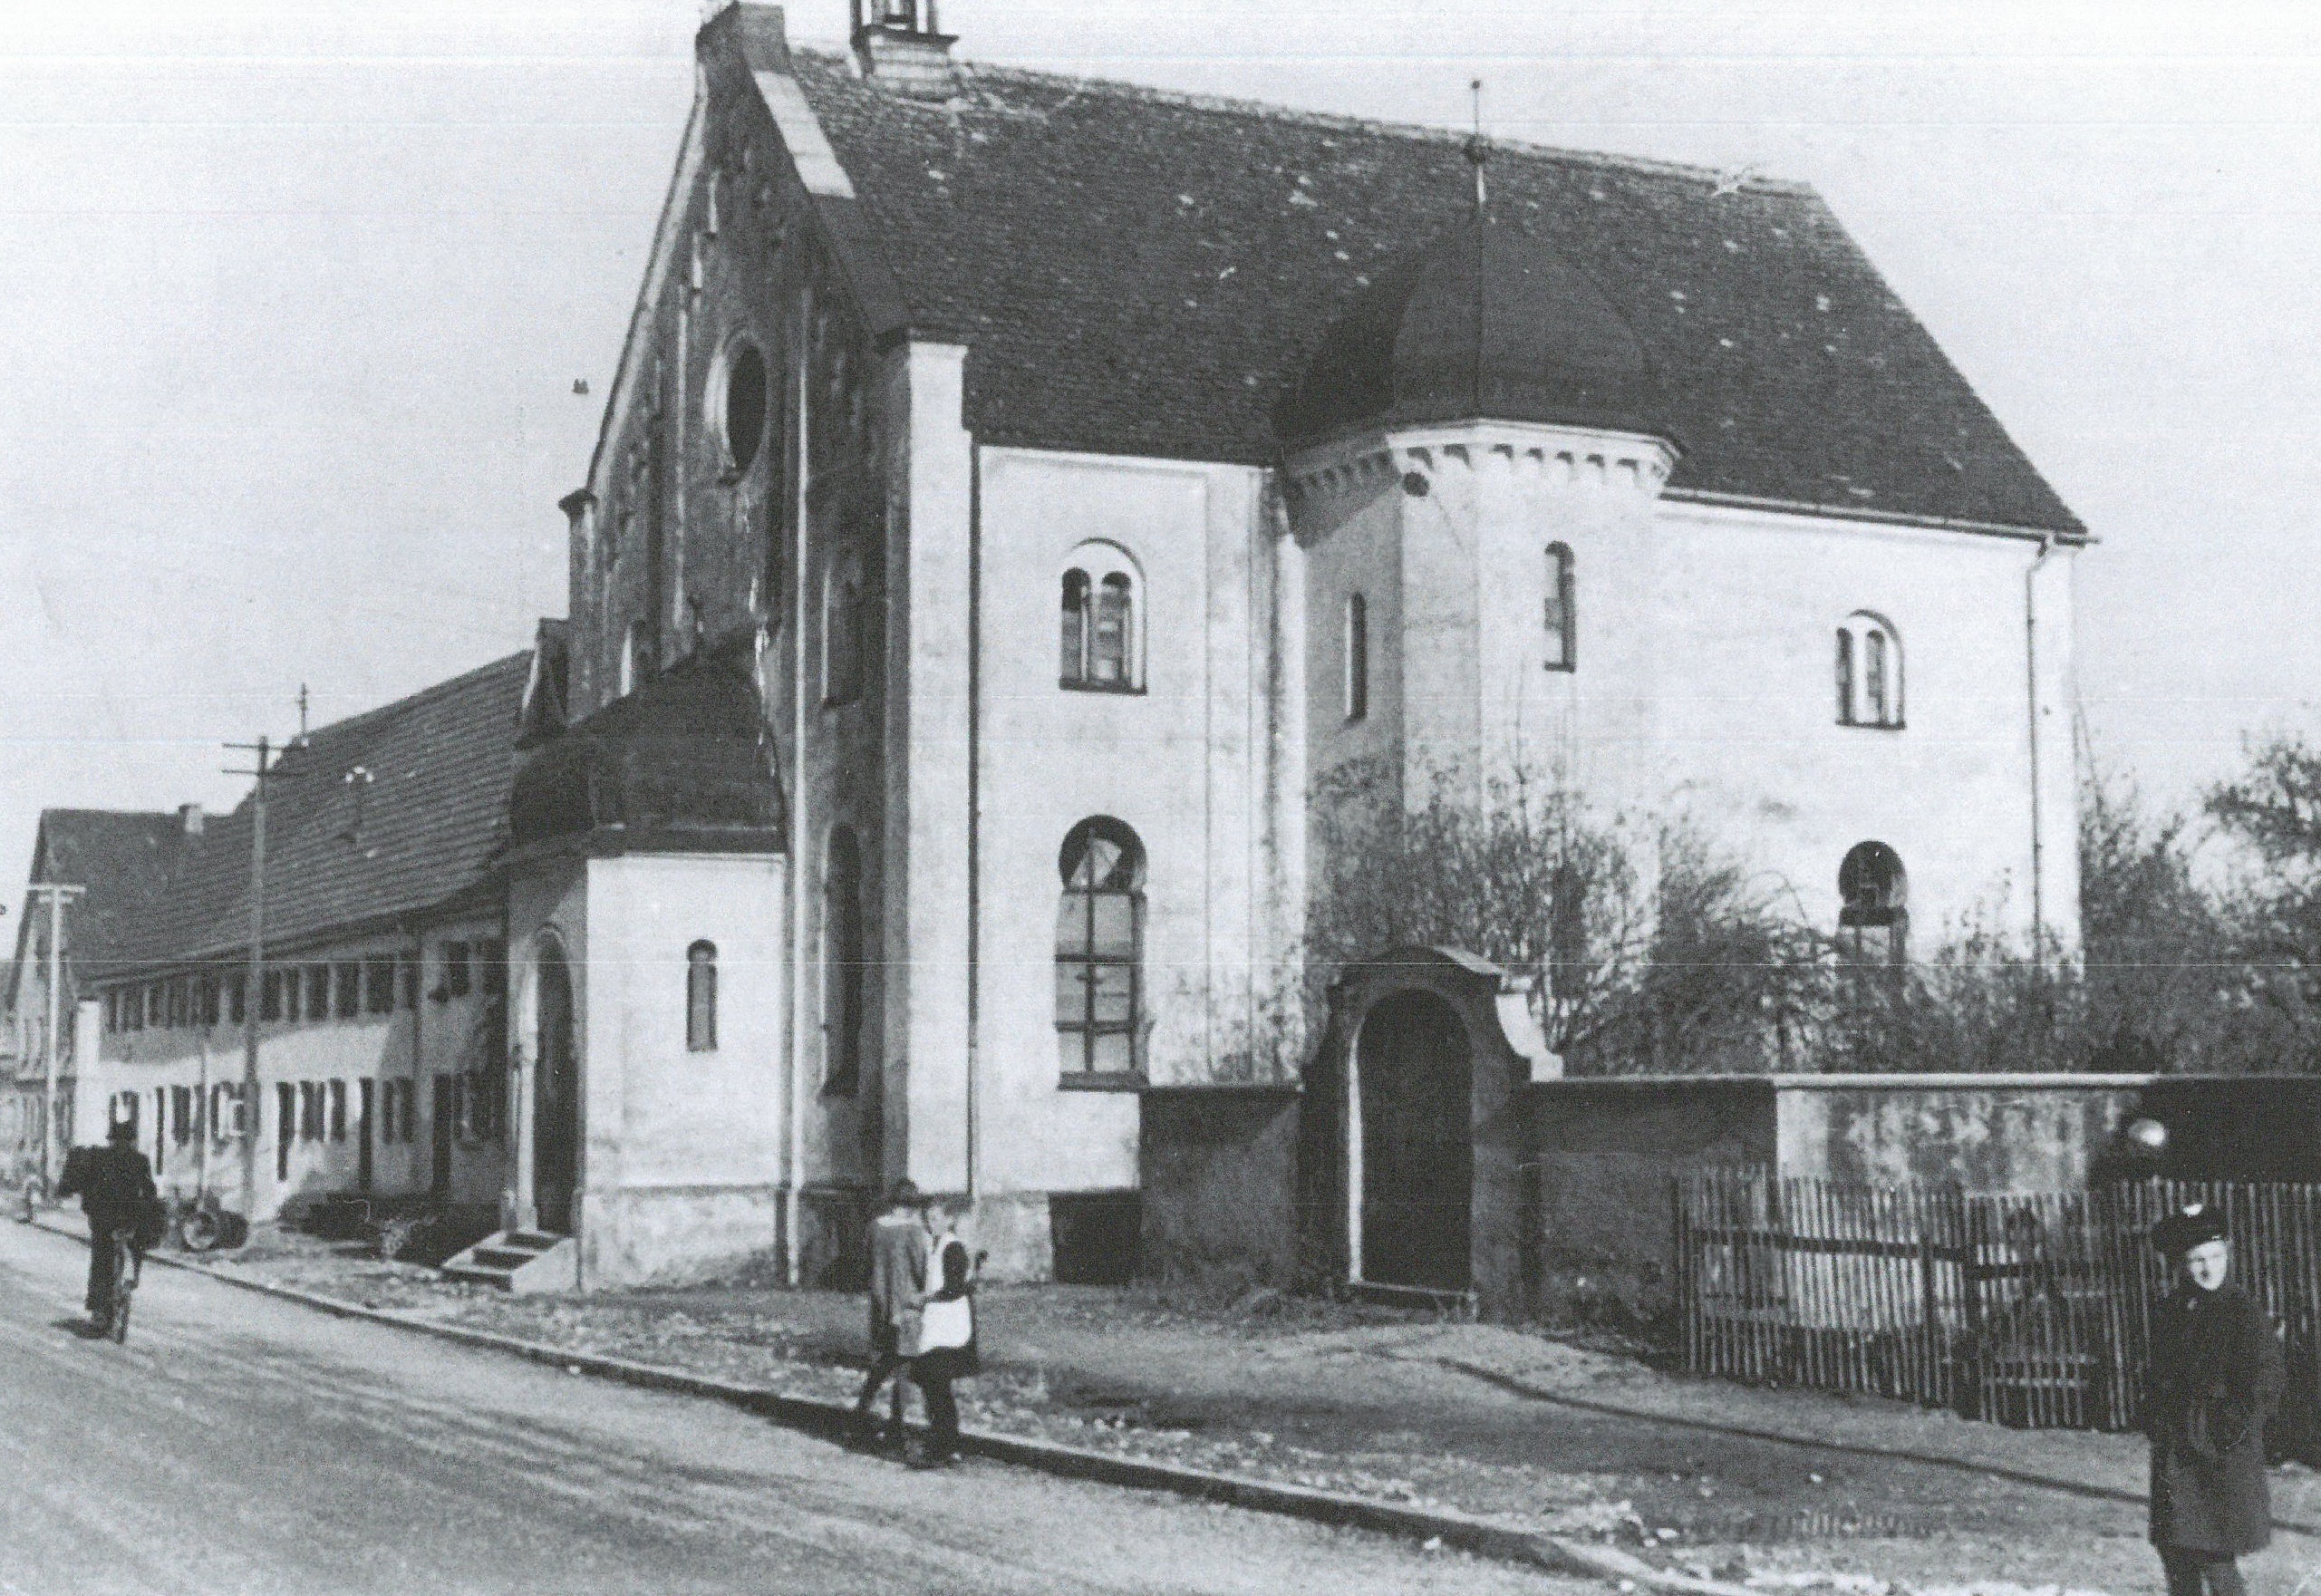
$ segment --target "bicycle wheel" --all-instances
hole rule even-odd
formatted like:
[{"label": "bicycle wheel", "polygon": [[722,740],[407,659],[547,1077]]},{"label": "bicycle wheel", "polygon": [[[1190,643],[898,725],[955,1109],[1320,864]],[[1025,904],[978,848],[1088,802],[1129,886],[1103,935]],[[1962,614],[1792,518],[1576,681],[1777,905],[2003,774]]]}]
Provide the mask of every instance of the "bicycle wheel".
[{"label": "bicycle wheel", "polygon": [[131,1303],[136,1285],[131,1271],[129,1241],[125,1232],[114,1236],[111,1264],[112,1282],[112,1311],[109,1327],[111,1339],[118,1344],[125,1341]]}]

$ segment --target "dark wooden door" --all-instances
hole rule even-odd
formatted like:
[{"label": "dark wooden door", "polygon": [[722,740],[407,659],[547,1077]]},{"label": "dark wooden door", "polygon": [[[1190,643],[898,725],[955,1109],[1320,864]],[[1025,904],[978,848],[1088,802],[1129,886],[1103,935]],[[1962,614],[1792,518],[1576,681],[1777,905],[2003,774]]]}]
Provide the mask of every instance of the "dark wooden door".
[{"label": "dark wooden door", "polygon": [[577,1185],[580,1130],[579,1084],[574,1037],[572,993],[567,968],[562,959],[552,954],[542,960],[539,972],[538,1023],[536,1054],[533,1155],[533,1192],[538,1228],[553,1233],[572,1233],[572,1201]]},{"label": "dark wooden door", "polygon": [[1472,1127],[1472,1065],[1464,1029],[1449,1005],[1431,993],[1407,991],[1380,1001],[1364,1020],[1358,1044],[1362,1162],[1361,1278],[1368,1282],[1462,1291],[1471,1284],[1470,1236],[1473,1167]]},{"label": "dark wooden door", "polygon": [[359,1190],[366,1195],[372,1190],[374,1176],[373,1154],[373,1124],[377,1082],[369,1078],[359,1082],[360,1103],[359,1108],[358,1178]]}]

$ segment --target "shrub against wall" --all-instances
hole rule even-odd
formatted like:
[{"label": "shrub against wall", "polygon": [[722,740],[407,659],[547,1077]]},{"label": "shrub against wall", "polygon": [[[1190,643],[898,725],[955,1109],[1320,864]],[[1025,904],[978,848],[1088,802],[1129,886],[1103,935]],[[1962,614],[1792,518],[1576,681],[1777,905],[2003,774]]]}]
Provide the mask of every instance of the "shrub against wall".
[{"label": "shrub against wall", "polygon": [[1532,982],[1546,1040],[1575,1073],[1764,1070],[1804,1034],[1813,1010],[1823,949],[1783,904],[1777,884],[1755,875],[1682,821],[1637,821],[1599,814],[1562,784],[1520,775],[1467,786],[1436,779],[1415,806],[1399,801],[1391,767],[1360,762],[1337,771],[1317,806],[1317,856],[1331,863],[1317,887],[1307,966],[1320,983],[1349,963],[1403,945],[1460,947]]},{"label": "shrub against wall", "polygon": [[[1953,1072],[2076,1070],[2243,1073],[2321,1070],[2321,752],[2291,740],[2256,748],[2242,776],[2208,795],[2205,834],[2184,814],[2150,811],[2129,783],[2098,772],[2084,785],[2079,816],[2083,919],[2079,947],[2026,945],[1984,917],[1922,938],[1906,963],[1858,966],[1779,883],[1722,850],[1688,819],[1606,817],[1552,779],[1434,784],[1416,803],[1404,803],[1391,767],[1354,764],[1333,776],[1317,805],[1317,856],[1331,864],[1317,882],[1307,961],[1315,997],[1345,963],[1404,943],[1465,948],[1535,982],[1544,1034],[1573,1074],[1745,1072],[1771,1069]],[[2228,862],[2206,864],[2199,849],[2212,840]]]}]

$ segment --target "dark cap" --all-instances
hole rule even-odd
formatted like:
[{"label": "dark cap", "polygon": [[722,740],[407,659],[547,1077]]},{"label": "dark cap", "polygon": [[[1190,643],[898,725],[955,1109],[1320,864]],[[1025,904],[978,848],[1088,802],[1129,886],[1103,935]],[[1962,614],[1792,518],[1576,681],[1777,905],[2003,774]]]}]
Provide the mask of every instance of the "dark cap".
[{"label": "dark cap", "polygon": [[924,1204],[920,1190],[912,1179],[904,1177],[895,1181],[890,1189],[888,1202],[890,1208],[900,1207],[917,1209]]},{"label": "dark cap", "polygon": [[2209,1242],[2224,1239],[2228,1233],[2222,1217],[2207,1204],[2194,1202],[2154,1224],[2150,1233],[2153,1244],[2171,1255],[2180,1255]]},{"label": "dark cap", "polygon": [[112,1143],[133,1144],[137,1134],[137,1127],[133,1121],[123,1120],[112,1123],[108,1129],[108,1140]]}]

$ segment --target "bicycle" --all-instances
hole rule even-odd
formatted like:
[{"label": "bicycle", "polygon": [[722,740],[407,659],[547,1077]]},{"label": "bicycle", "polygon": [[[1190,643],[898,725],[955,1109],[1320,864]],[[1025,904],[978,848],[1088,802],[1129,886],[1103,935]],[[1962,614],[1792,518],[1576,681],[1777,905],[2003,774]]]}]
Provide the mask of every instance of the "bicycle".
[{"label": "bicycle", "polygon": [[119,1228],[111,1232],[111,1255],[110,1262],[111,1312],[103,1330],[117,1343],[125,1343],[131,1300],[141,1275],[141,1258],[135,1253],[136,1232],[131,1228]]}]

